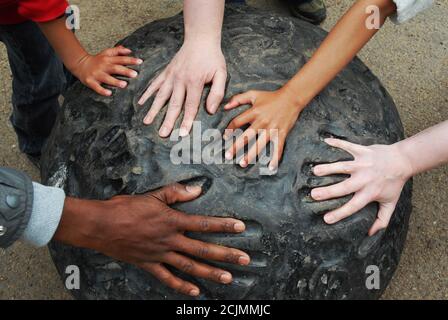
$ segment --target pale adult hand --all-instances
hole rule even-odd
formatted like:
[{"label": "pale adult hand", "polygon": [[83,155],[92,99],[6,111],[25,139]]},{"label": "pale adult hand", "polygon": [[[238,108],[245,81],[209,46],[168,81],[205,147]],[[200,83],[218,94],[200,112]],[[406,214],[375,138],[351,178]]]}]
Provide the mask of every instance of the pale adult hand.
[{"label": "pale adult hand", "polygon": [[198,111],[203,90],[205,85],[211,83],[211,88],[206,103],[206,108],[208,112],[212,114],[216,112],[224,96],[227,75],[226,64],[224,56],[219,45],[209,43],[205,41],[197,40],[191,40],[185,42],[179,51],[162,73],[153,80],[139,101],[139,105],[143,105],[152,95],[156,94],[151,107],[148,113],[144,119],[144,123],[148,125],[152,123],[156,116],[168,101],[168,108],[166,116],[159,131],[160,136],[165,137],[170,135],[177,119],[184,107],[184,114],[180,129],[180,135],[185,136],[189,134]]},{"label": "pale adult hand", "polygon": [[311,193],[312,198],[319,201],[342,197],[350,194],[354,194],[351,200],[341,207],[328,213],[324,217],[325,222],[333,224],[354,214],[372,202],[378,202],[379,208],[376,220],[369,230],[369,235],[373,235],[379,230],[387,227],[394,211],[404,185],[412,175],[412,166],[396,145],[378,145],[364,146],[337,139],[326,139],[325,142],[331,146],[345,150],[354,157],[354,161],[349,161],[318,165],[314,167],[313,171],[316,176],[326,176],[336,174],[348,174],[349,178],[337,184],[313,189]]}]

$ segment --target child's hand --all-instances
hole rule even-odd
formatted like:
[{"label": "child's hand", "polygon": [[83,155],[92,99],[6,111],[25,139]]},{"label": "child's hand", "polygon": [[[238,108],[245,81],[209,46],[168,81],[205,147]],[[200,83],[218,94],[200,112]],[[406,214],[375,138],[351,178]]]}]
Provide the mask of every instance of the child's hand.
[{"label": "child's hand", "polygon": [[[294,125],[302,109],[297,106],[289,93],[283,88],[274,92],[264,91],[249,91],[245,93],[234,96],[224,107],[226,111],[245,104],[251,104],[252,107],[235,118],[230,122],[226,130],[234,130],[247,124],[251,125],[236,140],[230,149],[226,152],[225,157],[229,160],[244,150],[244,146],[257,137],[257,142],[250,148],[248,152],[240,161],[240,166],[245,168],[249,164],[253,163],[269,142],[273,143],[273,156],[268,168],[272,171],[276,170],[281,159],[287,135]],[[225,134],[225,138],[228,138],[228,134]]]},{"label": "child's hand", "polygon": [[82,83],[99,94],[105,96],[111,96],[112,94],[111,90],[106,89],[101,85],[104,84],[125,89],[127,82],[113,77],[113,75],[118,75],[130,78],[135,78],[138,74],[136,71],[126,67],[129,65],[137,65],[142,64],[143,60],[127,56],[131,53],[131,50],[121,46],[120,46],[104,50],[96,55],[85,55],[71,71]]},{"label": "child's hand", "polygon": [[387,227],[394,211],[404,185],[412,174],[412,167],[409,161],[395,145],[381,145],[363,146],[336,139],[326,139],[325,142],[331,146],[345,150],[354,157],[354,161],[340,162],[315,166],[313,170],[316,176],[324,176],[336,174],[349,174],[350,178],[335,185],[313,189],[311,193],[312,198],[319,201],[342,197],[354,193],[353,198],[345,205],[324,215],[325,222],[333,224],[357,212],[370,203],[379,202],[379,211],[376,220],[369,231],[369,236],[373,235],[379,230]]}]

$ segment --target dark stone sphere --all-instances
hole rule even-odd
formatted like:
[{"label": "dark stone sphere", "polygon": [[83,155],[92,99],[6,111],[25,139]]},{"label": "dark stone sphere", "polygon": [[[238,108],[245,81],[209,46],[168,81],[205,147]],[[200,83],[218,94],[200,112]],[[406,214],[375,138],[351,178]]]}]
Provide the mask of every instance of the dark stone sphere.
[{"label": "dark stone sphere", "polygon": [[[194,182],[203,184],[204,193],[198,200],[174,206],[188,213],[235,217],[246,222],[247,230],[241,235],[207,234],[193,234],[192,237],[244,250],[250,254],[252,261],[248,267],[211,263],[233,272],[234,280],[231,285],[222,285],[180,274],[185,279],[197,284],[202,290],[201,299],[377,299],[385,289],[397,267],[406,236],[411,207],[411,183],[406,184],[388,229],[368,238],[367,232],[376,217],[378,206],[374,202],[355,215],[334,225],[326,225],[321,215],[344,204],[350,197],[317,203],[309,195],[312,187],[329,185],[343,180],[346,176],[316,177],[310,172],[313,165],[351,159],[350,155],[326,145],[322,139],[332,136],[362,144],[391,144],[403,138],[403,130],[397,110],[391,98],[378,80],[359,59],[355,59],[304,110],[288,137],[283,159],[276,175],[260,175],[261,164],[257,163],[245,169],[235,164],[173,164],[170,160],[170,150],[177,142],[159,137],[158,130],[164,117],[163,111],[152,125],[146,126],[141,123],[152,101],[142,108],[136,103],[152,78],[168,64],[183,43],[183,20],[181,14],[171,18],[150,23],[120,42],[144,60],[138,79],[131,80],[126,90],[114,90],[114,97],[101,97],[79,83],[75,84],[68,93],[43,158],[42,179],[46,183],[63,187],[69,196],[91,199],[107,199],[119,194],[140,194],[174,182]],[[228,67],[228,81],[225,99],[250,89],[274,90],[280,87],[303,66],[327,34],[322,29],[294,18],[280,16],[243,6],[226,8],[222,45]],[[148,273],[128,264],[116,261],[93,251],[51,243],[51,253],[60,275],[64,278],[66,265],[78,265],[81,272],[81,289],[72,291],[78,299],[188,299],[163,285]],[[223,131],[231,119],[249,106],[226,112],[221,109],[214,115],[209,115],[204,108],[206,89],[197,118],[201,122],[202,130],[217,128]],[[370,265],[379,266],[380,289],[366,289]]]}]

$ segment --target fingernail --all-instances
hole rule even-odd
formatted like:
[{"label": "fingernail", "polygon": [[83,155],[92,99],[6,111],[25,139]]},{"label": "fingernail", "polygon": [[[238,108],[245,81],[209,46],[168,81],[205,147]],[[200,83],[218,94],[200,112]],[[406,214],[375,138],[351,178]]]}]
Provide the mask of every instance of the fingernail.
[{"label": "fingernail", "polygon": [[221,274],[219,278],[220,282],[224,283],[227,284],[225,283],[230,283],[232,280],[232,275],[229,273],[224,273],[222,274]]},{"label": "fingernail", "polygon": [[139,64],[139,65],[143,63],[143,60],[141,59],[137,59],[137,64]]},{"label": "fingernail", "polygon": [[184,137],[188,135],[189,133],[187,129],[185,128],[181,128],[179,131],[179,135],[182,137]]},{"label": "fingernail", "polygon": [[240,162],[240,166],[244,168],[247,166],[247,161],[245,160],[241,160]]},{"label": "fingernail", "polygon": [[249,257],[245,256],[240,256],[238,260],[238,263],[241,265],[247,265],[251,262],[250,261]]},{"label": "fingernail", "polygon": [[104,93],[108,96],[111,96],[112,94],[112,92],[108,90]]},{"label": "fingernail", "polygon": [[245,229],[245,224],[242,222],[238,222],[234,224],[234,230],[237,232],[243,232]]},{"label": "fingernail", "polygon": [[318,167],[313,167],[312,170],[315,176],[316,175],[320,172],[319,171]]},{"label": "fingernail", "polygon": [[148,116],[144,118],[144,121],[143,119],[144,124],[148,125],[152,123],[152,119]]},{"label": "fingernail", "polygon": [[138,73],[135,71],[134,70],[131,74],[131,77],[134,78],[138,76]]},{"label": "fingernail", "polygon": [[123,82],[125,81],[121,82],[120,81],[120,86],[121,88],[125,88],[127,86],[127,82]]},{"label": "fingernail", "polygon": [[200,186],[188,185],[186,187],[186,191],[190,193],[197,193],[201,191],[202,190]]},{"label": "fingernail", "polygon": [[312,190],[311,193],[311,197],[316,200],[318,200],[320,197],[320,193],[318,191]]},{"label": "fingernail", "polygon": [[229,137],[228,134],[224,133],[223,135],[223,139],[226,140],[228,140]]},{"label": "fingernail", "polygon": [[269,165],[269,169],[271,172],[275,172],[277,168],[276,167],[276,166],[271,164]]},{"label": "fingernail", "polygon": [[225,153],[225,157],[227,160],[231,160],[232,159],[232,155],[230,151],[229,151]]},{"label": "fingernail", "polygon": [[192,296],[198,296],[199,294],[199,290],[197,289],[193,289],[189,291],[189,295]]},{"label": "fingernail", "polygon": [[169,129],[167,127],[163,126],[162,127],[159,132],[159,134],[163,137],[165,137],[169,135]]},{"label": "fingernail", "polygon": [[324,216],[324,221],[329,224],[333,223],[334,221],[334,217],[332,215],[328,214]]},{"label": "fingernail", "polygon": [[215,114],[217,109],[217,107],[215,104],[210,107],[210,112],[211,114]]}]

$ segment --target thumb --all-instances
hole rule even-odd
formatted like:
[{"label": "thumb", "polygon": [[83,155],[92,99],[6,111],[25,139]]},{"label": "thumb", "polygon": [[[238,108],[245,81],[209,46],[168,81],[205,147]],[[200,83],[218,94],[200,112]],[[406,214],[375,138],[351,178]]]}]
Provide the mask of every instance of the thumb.
[{"label": "thumb", "polygon": [[392,215],[395,209],[395,204],[390,204],[386,205],[380,204],[380,207],[378,213],[377,218],[368,232],[369,236],[372,236],[382,229],[385,229],[388,225]]},{"label": "thumb", "polygon": [[208,96],[206,106],[207,104],[207,110],[210,114],[214,114],[217,110],[224,97],[226,84],[227,74],[226,70],[220,70],[215,74],[209,95]]},{"label": "thumb", "polygon": [[254,91],[247,91],[247,92],[233,96],[231,99],[224,107],[225,110],[230,110],[244,104],[251,104],[253,105],[255,101],[256,92]]},{"label": "thumb", "polygon": [[113,56],[128,55],[133,52],[131,50],[120,45],[120,46],[115,47],[107,49],[106,52],[107,55],[113,57]]},{"label": "thumb", "polygon": [[193,200],[200,196],[202,189],[200,186],[183,185],[178,183],[176,183],[164,187],[151,193],[162,201],[169,205],[173,204],[177,202],[185,202]]}]

